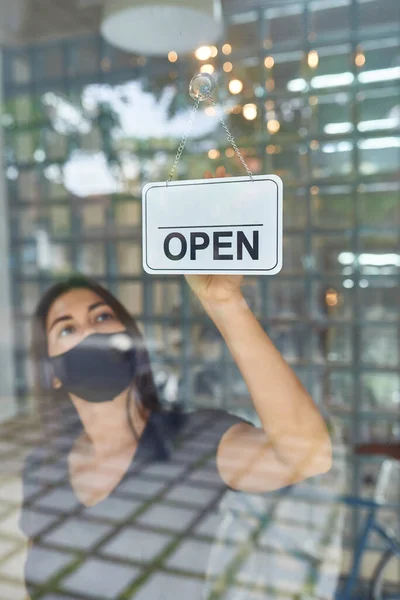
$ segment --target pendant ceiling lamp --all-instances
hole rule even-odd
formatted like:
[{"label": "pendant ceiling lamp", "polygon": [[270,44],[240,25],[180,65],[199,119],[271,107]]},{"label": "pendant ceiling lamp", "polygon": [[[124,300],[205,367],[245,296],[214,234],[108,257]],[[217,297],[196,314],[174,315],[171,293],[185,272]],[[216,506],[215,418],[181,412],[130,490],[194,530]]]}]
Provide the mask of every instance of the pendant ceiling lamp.
[{"label": "pendant ceiling lamp", "polygon": [[216,43],[223,34],[222,12],[220,0],[106,0],[101,28],[101,33],[110,44],[126,51],[147,56],[158,55],[165,55],[172,50],[182,54],[194,51],[198,46]]}]

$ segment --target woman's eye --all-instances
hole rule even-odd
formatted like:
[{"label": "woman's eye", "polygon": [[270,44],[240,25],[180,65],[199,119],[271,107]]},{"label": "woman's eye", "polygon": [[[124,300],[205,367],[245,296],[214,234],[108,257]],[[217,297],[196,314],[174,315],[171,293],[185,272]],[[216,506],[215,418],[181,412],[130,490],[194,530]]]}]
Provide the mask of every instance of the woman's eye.
[{"label": "woman's eye", "polygon": [[66,327],[65,327],[60,331],[59,336],[62,337],[69,335],[75,331],[74,327],[71,325]]},{"label": "woman's eye", "polygon": [[112,314],[108,313],[102,313],[96,317],[96,321],[99,322],[103,322],[114,318],[114,316]]}]

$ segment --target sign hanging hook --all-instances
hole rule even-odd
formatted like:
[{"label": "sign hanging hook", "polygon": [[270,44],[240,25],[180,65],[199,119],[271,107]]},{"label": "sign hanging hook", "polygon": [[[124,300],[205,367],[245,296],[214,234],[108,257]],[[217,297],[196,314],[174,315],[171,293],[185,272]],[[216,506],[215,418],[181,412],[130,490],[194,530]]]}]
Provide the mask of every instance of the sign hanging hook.
[{"label": "sign hanging hook", "polygon": [[233,136],[219,111],[216,103],[212,95],[216,87],[215,79],[209,74],[201,73],[193,77],[189,85],[189,94],[195,101],[189,121],[187,130],[183,136],[178,148],[174,162],[166,184],[171,182],[187,142],[190,133],[201,101],[210,100],[217,113],[220,122],[227,135],[228,142],[230,143],[246,171],[252,182],[254,182],[253,175],[246,163],[237,145]]}]

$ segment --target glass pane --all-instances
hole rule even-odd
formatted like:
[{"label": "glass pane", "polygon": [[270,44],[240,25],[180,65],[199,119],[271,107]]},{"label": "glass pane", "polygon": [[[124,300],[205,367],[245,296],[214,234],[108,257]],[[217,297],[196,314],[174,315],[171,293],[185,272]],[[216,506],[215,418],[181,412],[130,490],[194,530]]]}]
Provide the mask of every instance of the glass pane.
[{"label": "glass pane", "polygon": [[[353,79],[351,72],[351,45],[343,44],[339,46],[324,47],[317,49],[318,55],[318,62],[316,66],[311,66],[311,83],[313,88],[320,90],[332,87],[340,87],[350,85]],[[314,65],[310,56],[309,64]]]},{"label": "glass pane", "polygon": [[306,190],[301,188],[296,190],[286,189],[283,207],[284,217],[283,215],[284,226],[286,231],[290,228],[304,230],[307,220],[307,201]]},{"label": "glass pane", "polygon": [[71,249],[70,245],[64,244],[53,244],[51,248],[51,261],[53,272],[56,273],[65,274],[71,272],[72,268],[71,255]]},{"label": "glass pane", "polygon": [[397,374],[383,373],[378,373],[364,374],[362,377],[362,388],[363,410],[388,411],[398,416],[400,404],[400,381]]},{"label": "glass pane", "polygon": [[29,122],[32,118],[33,111],[32,108],[32,100],[30,96],[23,94],[16,96],[14,107],[15,105],[15,116],[18,126]]},{"label": "glass pane", "polygon": [[101,276],[105,274],[106,264],[105,265],[104,244],[86,243],[81,247],[79,262],[79,270],[86,274],[90,275]]},{"label": "glass pane", "polygon": [[360,29],[363,33],[375,33],[393,30],[394,31],[398,31],[398,26],[397,28],[399,17],[397,0],[375,0],[372,2],[367,2],[363,3],[358,12],[359,25]]},{"label": "glass pane", "polygon": [[338,141],[320,144],[316,141],[311,143],[311,175],[317,179],[328,179],[334,177],[341,177],[351,175],[353,168],[352,160],[353,154],[353,142],[342,140],[344,141]]},{"label": "glass pane", "polygon": [[391,88],[377,89],[360,92],[357,96],[359,116],[358,130],[362,133],[370,131],[383,133],[395,129],[399,126],[400,118],[398,114],[398,92],[397,88]]},{"label": "glass pane", "polygon": [[268,100],[265,104],[266,115],[268,120],[274,119],[279,121],[280,125],[279,134],[291,133],[297,137],[297,136],[302,125],[304,118],[308,113],[307,112],[308,107],[304,98],[285,98],[283,99],[277,98],[274,100]]},{"label": "glass pane", "polygon": [[40,174],[34,169],[24,169],[19,172],[18,183],[18,196],[21,201],[39,201],[41,198],[42,187],[40,184]]},{"label": "glass pane", "polygon": [[20,304],[23,312],[25,315],[30,316],[33,314],[39,301],[40,293],[39,285],[36,283],[23,283],[18,286],[17,291],[19,298],[18,304]]},{"label": "glass pane", "polygon": [[180,313],[181,299],[181,285],[176,283],[161,282],[163,283],[156,283],[152,286],[153,300],[153,306],[154,314],[158,316],[179,317]]},{"label": "glass pane", "polygon": [[364,139],[358,142],[360,161],[360,172],[365,175],[374,175],[382,173],[394,173],[398,172],[399,166],[400,136],[390,136],[392,137],[368,138]]},{"label": "glass pane", "polygon": [[46,154],[50,160],[62,160],[66,158],[67,150],[67,141],[68,141],[66,136],[51,130],[45,130],[43,133],[43,142]]},{"label": "glass pane", "polygon": [[118,269],[120,274],[140,275],[142,267],[141,264],[141,249],[139,245],[129,243],[121,242],[116,245],[117,249],[117,257]]},{"label": "glass pane", "polygon": [[398,234],[386,232],[385,234],[380,232],[376,234],[362,234],[359,241],[360,251],[359,261],[361,273],[367,275],[397,275],[400,271],[400,267],[398,259],[398,254],[395,249],[398,247]]},{"label": "glass pane", "polygon": [[287,234],[283,240],[283,252],[284,260],[282,273],[283,275],[304,273],[306,254],[305,240],[303,236],[291,234]]},{"label": "glass pane", "polygon": [[379,184],[359,185],[358,204],[360,225],[377,228],[393,227],[395,224],[400,223],[400,205],[399,201],[400,189],[399,185],[388,183],[381,183]]},{"label": "glass pane", "polygon": [[[301,148],[297,145],[293,144],[291,145],[275,144],[274,152],[270,156],[272,172],[280,176],[285,181],[286,185],[298,185],[302,182],[306,181],[308,176],[307,159]],[[274,145],[274,136],[271,136],[271,144]]]},{"label": "glass pane", "polygon": [[269,311],[268,316],[272,318],[277,317],[282,318],[293,319],[307,314],[306,306],[305,287],[304,282],[300,281],[287,281],[271,278],[268,282],[268,301]]},{"label": "glass pane", "polygon": [[140,225],[141,221],[141,206],[139,202],[135,201],[125,201],[123,202],[118,202],[115,207],[115,224],[119,226],[129,226]]},{"label": "glass pane", "polygon": [[372,366],[389,367],[397,366],[399,359],[399,349],[398,342],[400,333],[397,327],[393,325],[389,327],[381,327],[377,326],[371,327],[363,327],[362,332],[362,362]]},{"label": "glass pane", "polygon": [[100,129],[96,126],[92,126],[89,132],[85,135],[81,137],[81,141],[80,146],[82,150],[91,151],[96,152],[102,149],[102,138]]},{"label": "glass pane", "polygon": [[330,229],[335,228],[346,229],[351,228],[354,224],[354,203],[352,194],[350,188],[342,186],[335,186],[337,187],[313,189],[313,193],[311,197],[312,203],[312,209],[311,213],[314,225],[317,227]]},{"label": "glass pane", "polygon": [[295,323],[289,323],[269,327],[268,331],[271,339],[286,360],[290,362],[297,362],[306,360],[308,358],[307,351],[309,347],[309,327],[306,325]]},{"label": "glass pane", "polygon": [[63,62],[62,47],[53,45],[39,50],[36,54],[37,77],[40,79],[59,77],[63,70]]},{"label": "glass pane", "polygon": [[325,395],[326,400],[325,401],[328,409],[337,410],[348,413],[353,411],[352,399],[354,396],[354,374],[349,371],[333,371],[328,374]]},{"label": "glass pane", "polygon": [[377,321],[396,321],[398,318],[398,281],[393,278],[386,278],[385,283],[379,280],[371,279],[368,286],[364,288],[361,297],[361,314],[363,319]]},{"label": "glass pane", "polygon": [[21,52],[14,55],[12,59],[12,78],[14,83],[19,84],[28,83],[31,78],[31,65],[30,56],[28,52]]},{"label": "glass pane", "polygon": [[116,70],[117,71],[121,69],[132,69],[132,67],[137,65],[137,57],[131,53],[120,50],[111,46],[107,45],[107,55],[106,60],[108,59],[110,62],[110,71]]},{"label": "glass pane", "polygon": [[14,211],[14,217],[17,221],[18,236],[21,238],[24,238],[33,236],[38,226],[38,222],[40,218],[40,213],[38,208],[25,208],[18,211]]},{"label": "glass pane", "polygon": [[106,205],[98,203],[88,204],[85,203],[81,208],[82,228],[85,230],[97,229],[105,227],[106,219]]},{"label": "glass pane", "polygon": [[259,45],[259,25],[257,12],[249,12],[242,15],[237,15],[237,19],[241,21],[241,16],[243,17],[243,21],[248,21],[241,24],[231,24],[227,29],[227,38],[235,51],[257,49]]},{"label": "glass pane", "polygon": [[100,62],[98,54],[98,47],[94,40],[86,43],[82,42],[69,45],[68,48],[69,52],[68,61],[68,71],[70,76],[77,74],[91,72],[97,72],[100,67]]},{"label": "glass pane", "polygon": [[275,92],[284,91],[296,91],[295,83],[301,76],[301,61],[303,57],[302,53],[295,52],[293,58],[291,53],[287,58],[284,56],[274,56],[275,64],[272,71],[273,81],[273,89]]},{"label": "glass pane", "polygon": [[343,281],[333,279],[326,282],[317,282],[313,283],[312,298],[312,316],[322,320],[331,319],[350,320],[353,315],[353,298],[354,294],[350,290],[343,287]]},{"label": "glass pane", "polygon": [[22,273],[25,275],[32,275],[36,274],[38,270],[37,257],[37,251],[36,244],[32,243],[25,243],[20,246],[19,253],[20,268]]},{"label": "glass pane", "polygon": [[37,145],[38,140],[37,136],[30,133],[20,133],[15,136],[15,150],[16,158],[19,163],[27,163],[32,162],[32,158]]},{"label": "glass pane", "polygon": [[312,39],[317,41],[321,40],[325,42],[332,40],[343,39],[348,39],[350,32],[350,21],[349,2],[338,2],[339,6],[335,7],[325,2],[311,2],[310,7],[310,30],[314,35]]},{"label": "glass pane", "polygon": [[130,282],[128,283],[118,283],[118,298],[131,314],[138,316],[142,314],[143,310],[143,292],[141,283]]},{"label": "glass pane", "polygon": [[[260,288],[260,284],[262,285],[259,278],[255,278],[248,275],[244,280],[242,286],[242,292],[248,305],[253,312],[258,316],[262,314],[261,299]],[[202,309],[200,312],[202,313]]]},{"label": "glass pane", "polygon": [[339,234],[335,235],[331,234],[326,234],[324,235],[314,235],[312,239],[313,255],[315,259],[315,267],[317,271],[328,273],[343,273],[343,254],[351,252],[351,236]]},{"label": "glass pane", "polygon": [[[200,358],[204,361],[209,362],[214,360],[218,360],[221,358],[222,348],[221,337],[216,329],[212,325],[211,323],[207,322],[207,323],[194,325],[191,327],[190,346],[189,352],[192,357]],[[208,385],[203,381],[203,387]],[[201,379],[205,379],[204,375]]]},{"label": "glass pane", "polygon": [[301,16],[301,7],[299,5],[290,7],[279,7],[268,10],[268,8],[265,13],[268,26],[268,40],[274,48],[286,48],[297,47],[305,37],[304,22]]},{"label": "glass pane", "polygon": [[347,327],[331,326],[324,333],[313,336],[313,355],[317,357],[317,358],[321,356],[321,350],[324,357],[327,362],[332,363],[350,364],[352,360],[352,342],[351,338],[352,332],[351,328]]},{"label": "glass pane", "polygon": [[58,206],[54,206],[49,208],[49,213],[51,229],[51,232],[56,235],[59,234],[65,234],[69,232],[71,227],[71,213],[69,207]]},{"label": "glass pane", "polygon": [[310,101],[311,107],[310,130],[314,134],[322,134],[335,136],[345,134],[349,134],[354,130],[351,120],[351,107],[349,94],[342,92],[341,93],[331,94],[324,96],[311,96]]}]

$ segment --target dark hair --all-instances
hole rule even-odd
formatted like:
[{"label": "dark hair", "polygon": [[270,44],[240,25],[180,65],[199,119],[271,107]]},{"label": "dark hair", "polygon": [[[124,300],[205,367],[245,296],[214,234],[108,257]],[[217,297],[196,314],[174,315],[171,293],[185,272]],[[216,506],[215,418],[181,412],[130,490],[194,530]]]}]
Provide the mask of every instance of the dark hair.
[{"label": "dark hair", "polygon": [[40,301],[33,316],[32,327],[31,354],[33,365],[34,389],[40,417],[43,426],[46,430],[47,414],[52,413],[51,421],[54,426],[54,410],[59,416],[58,423],[61,427],[62,413],[66,410],[73,410],[71,401],[63,388],[56,390],[52,387],[52,372],[48,355],[46,324],[47,316],[52,305],[58,297],[75,289],[88,289],[94,292],[109,306],[134,339],[137,359],[137,372],[132,383],[136,390],[140,410],[144,412],[160,410],[161,406],[152,373],[149,355],[142,336],[135,321],[126,309],[108,290],[92,279],[81,275],[74,275],[56,283],[49,288]]}]

